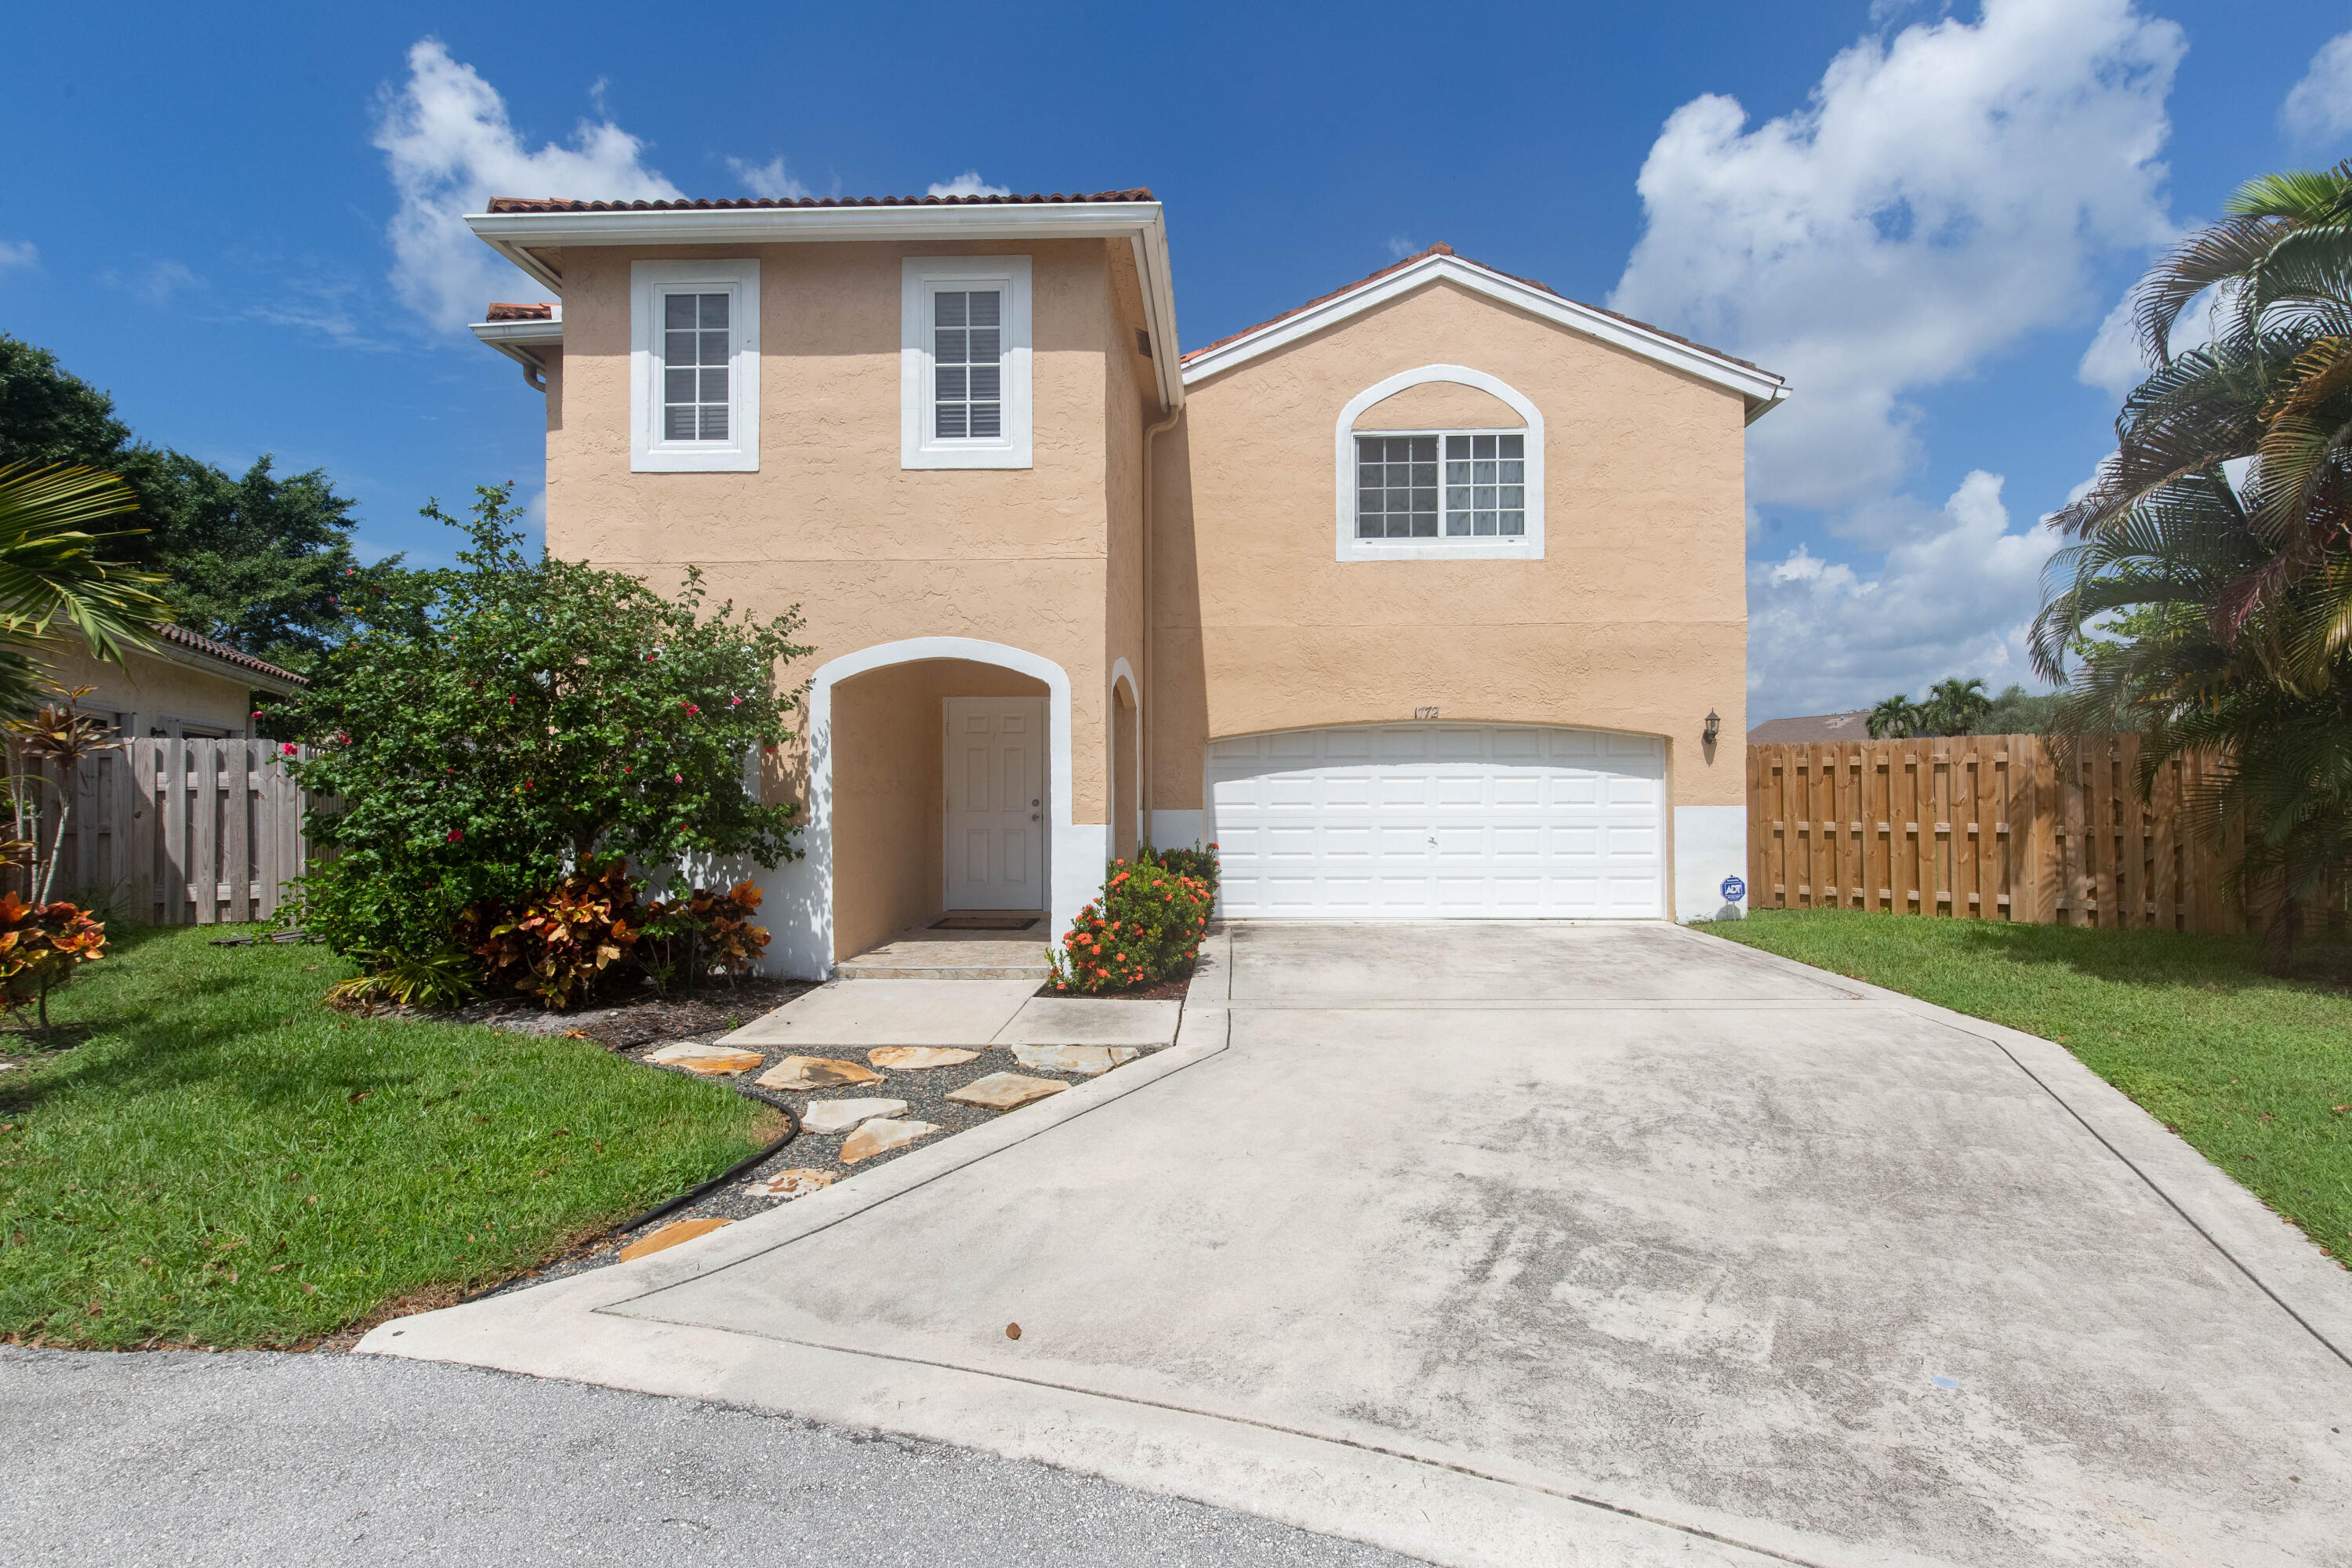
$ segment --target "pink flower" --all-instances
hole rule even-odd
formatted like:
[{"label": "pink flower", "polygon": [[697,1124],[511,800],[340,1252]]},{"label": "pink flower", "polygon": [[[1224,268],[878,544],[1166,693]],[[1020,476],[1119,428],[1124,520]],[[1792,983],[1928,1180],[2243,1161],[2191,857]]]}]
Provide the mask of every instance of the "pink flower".
[{"label": "pink flower", "polygon": [[289,756],[298,755],[299,748],[296,744],[289,742],[282,745],[282,754]]},{"label": "pink flower", "polygon": [[674,773],[672,781],[676,784],[682,784],[683,780],[682,773]]},{"label": "pink flower", "polygon": [[699,710],[698,706],[689,702],[682,702],[681,706],[688,715],[698,715]]},{"label": "pink flower", "polygon": [[739,695],[730,699],[730,707],[740,706],[743,700]]},{"label": "pink flower", "polygon": [[262,710],[254,710],[251,716],[253,719],[257,721],[264,718],[264,714]]},{"label": "pink flower", "polygon": [[446,835],[446,842],[454,844],[462,841],[464,836],[461,830],[453,829]]}]

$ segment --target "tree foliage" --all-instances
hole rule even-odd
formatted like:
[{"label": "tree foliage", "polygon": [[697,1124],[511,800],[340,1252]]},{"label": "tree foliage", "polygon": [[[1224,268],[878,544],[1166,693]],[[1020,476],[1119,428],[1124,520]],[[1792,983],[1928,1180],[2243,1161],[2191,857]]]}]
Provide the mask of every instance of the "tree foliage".
[{"label": "tree foliage", "polygon": [[763,805],[747,784],[761,757],[791,740],[794,694],[779,689],[780,668],[809,651],[794,643],[796,610],[764,622],[727,604],[709,611],[698,572],[668,596],[634,577],[526,551],[509,487],[482,489],[470,519],[461,523],[429,504],[424,514],[467,532],[457,567],[369,585],[350,603],[351,633],[324,657],[321,679],[279,714],[315,748],[296,771],[306,790],[342,800],[341,815],[314,814],[312,834],[337,857],[313,872],[305,888],[304,922],[345,952],[425,952],[447,947],[455,921],[467,907],[520,908],[564,877],[623,857],[643,868],[743,855],[770,867],[793,856],[797,806]]},{"label": "tree foliage", "polygon": [[362,568],[351,544],[354,501],[336,492],[321,469],[281,477],[265,453],[241,477],[183,453],[140,443],[105,393],[67,371],[50,353],[0,333],[0,465],[80,466],[120,475],[130,502],[122,526],[138,530],[110,542],[124,566],[163,574],[170,619],[259,657],[307,674],[343,627],[342,604],[356,581],[389,580],[402,572],[397,557]]},{"label": "tree foliage", "polygon": [[[2249,828],[2241,889],[2262,921],[2272,963],[2284,967],[2311,901],[2342,880],[2352,847],[2352,721],[2344,684],[2352,675],[2352,162],[2331,170],[2264,176],[2240,189],[2222,221],[2191,236],[2150,270],[2135,295],[2135,319],[2153,373],[2126,400],[2117,420],[2117,445],[2088,492],[2054,520],[2074,542],[2052,560],[2051,589],[2034,628],[2035,660],[2046,674],[2073,676],[2061,721],[2070,731],[2140,731],[2142,790],[2170,757],[2209,748],[2224,758],[2216,785],[2196,803],[2211,835],[2242,813]],[[2180,314],[2200,295],[2212,298],[2210,342],[2175,355],[2170,337]]]},{"label": "tree foliage", "polygon": [[2035,696],[2014,682],[1997,696],[1988,696],[1982,679],[1952,676],[1934,683],[1921,701],[1899,693],[1882,700],[1869,711],[1868,728],[1872,737],[1896,739],[1977,734],[2040,733],[2050,728],[2058,699],[2052,695]]}]

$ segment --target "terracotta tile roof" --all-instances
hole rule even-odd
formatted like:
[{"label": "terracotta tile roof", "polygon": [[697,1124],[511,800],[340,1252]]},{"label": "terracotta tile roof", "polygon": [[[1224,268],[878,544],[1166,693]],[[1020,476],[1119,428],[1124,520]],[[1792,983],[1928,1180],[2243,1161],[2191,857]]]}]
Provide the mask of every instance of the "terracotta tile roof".
[{"label": "terracotta tile roof", "polygon": [[552,198],[491,197],[486,209],[492,214],[522,214],[656,211],[698,211],[751,209],[805,209],[890,206],[992,205],[1077,203],[1144,202],[1155,200],[1148,187],[1083,194],[936,196],[896,196],[853,198],[694,198],[676,200],[615,202]]},{"label": "terracotta tile roof", "polygon": [[553,319],[553,306],[550,303],[494,303],[488,305],[485,320],[489,322],[529,321],[545,321]]},{"label": "terracotta tile roof", "polygon": [[1606,308],[1570,299],[1538,280],[1512,274],[1482,262],[1458,256],[1450,246],[1441,242],[1359,279],[1252,326],[1181,354],[1181,362],[1188,363],[1213,351],[1349,293],[1433,256],[1449,256],[1470,265],[1607,316],[1731,363],[1764,374],[1760,366],[1673,332]]},{"label": "terracotta tile roof", "polygon": [[244,669],[299,686],[310,685],[307,678],[175,624],[166,624],[157,628],[157,636],[163,640],[211,657]]}]

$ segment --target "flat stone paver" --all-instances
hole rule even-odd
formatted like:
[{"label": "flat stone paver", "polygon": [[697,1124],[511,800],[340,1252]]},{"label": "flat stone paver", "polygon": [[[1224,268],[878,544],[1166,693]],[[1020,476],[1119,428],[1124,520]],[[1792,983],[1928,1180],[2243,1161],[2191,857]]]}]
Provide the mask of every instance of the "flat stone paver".
[{"label": "flat stone paver", "polygon": [[1093,1076],[1139,1057],[1140,1048],[1129,1046],[1042,1046],[1022,1045],[1010,1047],[1019,1064],[1033,1070],[1079,1073]]},{"label": "flat stone paver", "polygon": [[939,1125],[919,1121],[878,1118],[862,1122],[845,1141],[839,1156],[844,1163],[855,1163],[889,1151],[900,1148],[942,1130]]},{"label": "flat stone paver", "polygon": [[898,1117],[908,1110],[908,1102],[898,1098],[852,1098],[811,1101],[801,1117],[803,1131],[813,1134],[824,1135],[846,1132],[865,1121],[884,1117]]},{"label": "flat stone paver", "polygon": [[814,989],[724,1037],[720,1044],[810,1048],[858,1047],[895,1045],[986,1047],[1034,995],[1036,983],[1029,980],[842,980]]},{"label": "flat stone paver", "polygon": [[975,1059],[981,1053],[974,1049],[956,1047],[891,1046],[875,1047],[867,1052],[867,1059],[876,1068],[894,1071],[917,1071],[960,1066]]},{"label": "flat stone paver", "polygon": [[1000,1072],[982,1077],[945,1097],[951,1101],[1000,1111],[1010,1110],[1066,1090],[1069,1086],[1064,1082],[1008,1072]]},{"label": "flat stone paver", "polygon": [[992,1042],[999,1045],[1093,1045],[1163,1046],[1174,1040],[1182,1004],[1172,1000],[1124,1000],[1113,998],[1032,997],[1000,1030]]},{"label": "flat stone paver", "polygon": [[882,1082],[885,1075],[859,1063],[840,1058],[793,1055],[784,1058],[752,1081],[758,1086],[770,1089],[804,1092]]}]

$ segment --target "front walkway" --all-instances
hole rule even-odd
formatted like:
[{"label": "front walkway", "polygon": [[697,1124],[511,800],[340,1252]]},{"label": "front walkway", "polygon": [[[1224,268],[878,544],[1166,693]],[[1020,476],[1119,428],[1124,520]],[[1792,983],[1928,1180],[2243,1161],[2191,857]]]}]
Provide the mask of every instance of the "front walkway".
[{"label": "front walkway", "polygon": [[1203,955],[1177,1047],[763,1216],[635,1264],[379,1328],[361,1348],[780,1409],[1030,1458],[1453,1563],[2304,1563],[2352,1562],[2352,1280],[2059,1047],[1673,926],[1244,926]]}]

